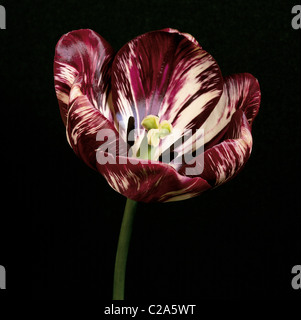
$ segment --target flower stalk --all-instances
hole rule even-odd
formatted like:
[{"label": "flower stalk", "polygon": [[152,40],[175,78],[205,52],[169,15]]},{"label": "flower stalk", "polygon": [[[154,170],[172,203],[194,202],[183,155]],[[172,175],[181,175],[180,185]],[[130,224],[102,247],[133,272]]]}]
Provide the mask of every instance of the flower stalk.
[{"label": "flower stalk", "polygon": [[130,242],[132,231],[133,223],[137,205],[137,202],[132,200],[128,198],[126,204],[125,208],[122,222],[120,232],[116,255],[114,275],[113,294],[113,300],[124,300],[124,293],[126,270],[127,259]]}]

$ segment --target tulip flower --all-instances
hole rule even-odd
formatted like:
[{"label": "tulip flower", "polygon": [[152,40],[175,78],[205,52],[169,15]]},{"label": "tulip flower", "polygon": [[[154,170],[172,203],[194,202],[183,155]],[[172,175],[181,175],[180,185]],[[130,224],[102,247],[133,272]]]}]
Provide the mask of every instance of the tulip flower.
[{"label": "tulip flower", "polygon": [[[56,47],[54,62],[54,80],[61,116],[66,128],[67,139],[76,154],[89,166],[102,174],[112,188],[128,198],[120,235],[115,268],[115,299],[123,299],[124,273],[133,215],[138,201],[147,202],[162,202],[183,200],[196,196],[233,178],[244,166],[250,155],[252,147],[252,123],[258,112],[261,96],[258,81],[250,74],[244,73],[223,77],[217,63],[211,55],[203,49],[193,36],[170,28],[144,34],[132,40],[115,53],[107,41],[94,31],[85,29],[69,32],[60,39]],[[189,152],[193,155],[187,161],[183,161]],[[191,133],[187,139],[187,132]]]}]

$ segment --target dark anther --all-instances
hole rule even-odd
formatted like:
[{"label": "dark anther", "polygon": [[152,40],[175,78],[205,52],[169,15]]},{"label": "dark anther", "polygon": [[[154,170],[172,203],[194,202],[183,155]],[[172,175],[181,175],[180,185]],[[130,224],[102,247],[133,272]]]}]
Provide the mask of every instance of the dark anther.
[{"label": "dark anther", "polygon": [[163,162],[168,163],[172,161],[177,157],[178,153],[175,151],[174,150],[174,145],[172,145],[169,150],[164,151],[161,155],[160,155],[158,160],[161,162]]},{"label": "dark anther", "polygon": [[127,142],[130,147],[132,147],[134,144],[134,133],[135,125],[135,121],[134,117],[130,116],[132,117],[129,117],[128,121],[127,130]]}]

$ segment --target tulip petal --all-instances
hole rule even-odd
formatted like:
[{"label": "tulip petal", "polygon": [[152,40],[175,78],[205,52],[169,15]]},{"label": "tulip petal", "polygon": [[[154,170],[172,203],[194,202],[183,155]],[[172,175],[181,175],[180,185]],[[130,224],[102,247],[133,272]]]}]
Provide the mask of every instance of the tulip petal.
[{"label": "tulip petal", "polygon": [[[117,155],[119,154],[126,155],[127,149],[127,145],[124,141],[120,139],[119,135],[114,126],[99,110],[94,107],[86,95],[83,94],[81,90],[83,81],[83,77],[78,76],[70,91],[70,107],[68,111],[66,127],[68,141],[76,154],[88,165],[92,168],[96,170],[97,155],[97,151],[106,141],[106,145],[109,149],[111,144],[113,150]],[[100,129],[108,135],[103,139],[99,139],[97,135],[101,132]]]},{"label": "tulip petal", "polygon": [[61,37],[56,47],[54,62],[54,77],[56,94],[58,99],[62,118],[66,126],[67,116],[69,105],[69,96],[71,88],[78,74],[84,74],[81,90],[93,106],[101,111],[107,119],[112,119],[111,111],[107,104],[110,79],[111,64],[113,56],[113,50],[109,44],[99,35],[94,31],[87,29],[83,29],[70,32]]},{"label": "tulip petal", "polygon": [[[221,142],[227,131],[233,115],[237,110],[241,109],[245,114],[250,125],[251,125],[258,112],[261,98],[261,94],[258,82],[256,78],[250,74],[246,73],[242,73],[229,76],[224,78],[223,94],[215,107],[200,129],[203,129],[204,147],[205,152],[213,146]],[[196,151],[190,145],[196,145],[199,138],[202,132],[196,132],[191,138],[175,149],[177,156],[173,161],[174,163],[185,154],[186,150]],[[182,164],[172,164],[175,169],[178,171]]]},{"label": "tulip petal", "polygon": [[193,43],[201,48],[202,48],[198,42],[191,34],[187,33],[183,33],[176,29],[170,28],[167,28],[159,30],[162,31],[172,33],[177,33],[186,37],[189,41],[193,42]]},{"label": "tulip petal", "polygon": [[117,53],[112,66],[112,98],[117,120],[122,122],[120,129],[123,137],[126,133],[126,125],[130,117],[134,117],[138,136],[142,134],[143,130],[140,122],[148,115],[158,115],[160,119],[169,121],[177,132],[183,133],[184,129],[199,128],[206,120],[219,100],[223,89],[223,81],[220,70],[215,60],[205,51],[185,36],[175,32],[157,31],[145,34],[136,38],[128,43]]},{"label": "tulip petal", "polygon": [[[97,169],[106,179],[109,184],[113,189],[126,197],[136,201],[149,202],[165,202],[182,200],[194,197],[211,188],[211,185],[209,184],[203,179],[199,177],[191,178],[180,175],[175,169],[166,164],[159,162],[144,160],[139,160],[135,159],[136,163],[131,163],[129,158],[126,158],[121,156],[117,157],[116,162],[113,156],[109,155],[112,164],[108,163],[105,166],[97,164]],[[128,161],[124,165],[119,162],[123,162]]]},{"label": "tulip petal", "polygon": [[235,176],[243,167],[251,154],[252,146],[252,140],[251,129],[247,119],[243,111],[239,108],[234,114],[224,137],[224,141],[206,151],[202,156],[196,157],[192,163],[182,167],[179,171],[180,174],[185,174],[187,168],[190,168],[190,172],[189,176],[194,176],[193,172],[199,173],[201,171],[199,166],[203,166],[203,172],[199,175],[213,186],[216,186],[224,183]]},{"label": "tulip petal", "polygon": [[242,73],[238,74],[235,74],[224,78],[226,88],[223,89],[227,91],[227,96],[230,97],[228,108],[229,110],[227,116],[230,117],[232,115],[230,110],[236,109],[236,110],[240,109],[244,112],[249,123],[251,125],[259,110],[261,99],[261,94],[259,85],[258,81],[255,77],[248,73]]}]

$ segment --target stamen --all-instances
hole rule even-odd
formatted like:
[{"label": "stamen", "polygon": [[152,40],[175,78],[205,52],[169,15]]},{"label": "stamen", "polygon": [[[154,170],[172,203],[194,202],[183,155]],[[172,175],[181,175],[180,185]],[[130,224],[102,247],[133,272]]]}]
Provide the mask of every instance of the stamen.
[{"label": "stamen", "polygon": [[135,120],[133,116],[131,116],[130,118],[129,116],[127,128],[127,132],[126,136],[128,145],[131,147],[134,145],[134,136],[131,136],[130,138],[130,134],[133,135],[133,131],[135,127]]}]

